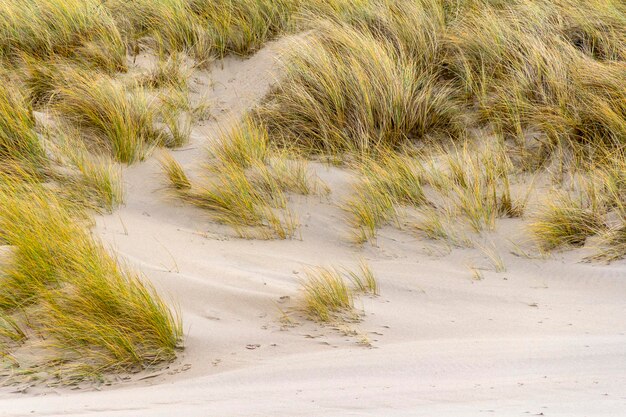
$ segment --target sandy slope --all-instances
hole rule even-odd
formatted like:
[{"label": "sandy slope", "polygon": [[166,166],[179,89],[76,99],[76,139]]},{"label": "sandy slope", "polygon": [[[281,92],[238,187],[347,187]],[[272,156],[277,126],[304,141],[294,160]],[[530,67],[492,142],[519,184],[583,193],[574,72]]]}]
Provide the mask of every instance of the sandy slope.
[{"label": "sandy slope", "polygon": [[[572,253],[549,260],[530,260],[510,254],[503,236],[493,237],[507,265],[506,273],[485,272],[485,280],[473,281],[467,264],[486,265],[484,256],[473,250],[456,250],[446,255],[440,247],[391,229],[383,231],[377,245],[358,248],[349,243],[343,213],[337,206],[347,194],[351,175],[339,169],[316,166],[318,174],[334,190],[330,198],[295,198],[293,202],[302,224],[300,241],[249,241],[228,237],[228,230],[210,223],[203,212],[178,204],[163,191],[158,166],[153,160],[126,170],[127,205],[113,215],[98,219],[97,233],[130,263],[141,269],[156,286],[180,305],[186,328],[186,348],[179,361],[163,371],[137,377],[100,391],[81,392],[58,390],[38,395],[0,390],[0,416],[64,415],[141,416],[493,416],[626,416],[626,263],[604,266],[576,263],[577,255]],[[298,282],[306,265],[355,265],[361,255],[369,261],[381,284],[382,297],[362,299],[364,322],[350,326],[356,335],[307,323],[292,315],[293,325],[284,327],[279,318],[298,302]],[[204,146],[220,127],[236,119],[267,92],[276,70],[274,60],[279,44],[272,44],[249,60],[227,59],[209,75],[197,73],[194,84],[196,91],[216,104],[215,119],[195,128],[191,144],[174,155],[188,167],[198,166],[205,157]],[[502,222],[503,235],[511,237],[518,225],[514,222]],[[368,347],[358,343],[365,338],[372,346]]]}]

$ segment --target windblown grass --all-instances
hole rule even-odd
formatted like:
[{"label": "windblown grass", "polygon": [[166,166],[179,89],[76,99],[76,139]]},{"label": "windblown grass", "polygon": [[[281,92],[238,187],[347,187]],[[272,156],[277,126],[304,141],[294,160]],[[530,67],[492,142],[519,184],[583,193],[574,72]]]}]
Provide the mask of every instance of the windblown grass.
[{"label": "windblown grass", "polygon": [[306,279],[302,284],[304,292],[304,308],[309,317],[315,320],[326,322],[336,318],[338,314],[348,312],[353,308],[353,293],[338,270],[330,268],[317,268],[306,271]]},{"label": "windblown grass", "polygon": [[239,124],[229,132],[225,132],[218,137],[216,143],[210,149],[211,155],[218,164],[224,166],[231,165],[243,168],[247,168],[257,163],[266,161],[269,155],[269,136],[266,129],[255,123],[247,117],[243,122]]},{"label": "windblown grass", "polygon": [[28,317],[29,337],[43,338],[47,354],[37,366],[58,362],[61,379],[65,368],[72,370],[71,378],[88,378],[99,375],[103,372],[137,370],[174,357],[181,335],[181,325],[178,318],[157,295],[154,289],[128,268],[120,266],[99,242],[95,241],[85,229],[86,216],[75,206],[71,206],[41,186],[28,182],[16,183],[9,179],[3,179],[0,188],[3,210],[0,214],[0,238],[15,249],[8,265],[2,269],[0,292],[0,308],[6,315],[23,310]]},{"label": "windblown grass", "polygon": [[289,28],[292,16],[299,7],[300,0],[219,0],[215,1],[191,0],[190,6],[194,13],[198,16],[201,23],[208,30],[209,36],[212,41],[212,48],[220,58],[229,53],[244,55],[248,54],[258,49],[266,42],[278,34]]},{"label": "windblown grass", "polygon": [[514,136],[523,144],[525,133],[530,129],[538,130],[550,140],[553,146],[565,141],[605,143],[612,144],[623,142],[625,123],[623,78],[625,73],[623,65],[625,13],[617,1],[585,2],[564,0],[555,2],[543,1],[520,1],[499,9],[484,5],[475,8],[453,23],[447,36],[448,65],[472,100],[477,100],[482,118],[499,128],[503,133]]},{"label": "windblown grass", "polygon": [[154,104],[142,90],[130,88],[106,76],[75,69],[66,78],[56,90],[58,99],[54,106],[56,111],[76,126],[92,134],[98,145],[110,151],[111,155],[121,162],[130,163],[143,159],[153,147],[165,144],[167,140],[163,131],[155,126],[157,111]]},{"label": "windblown grass", "polygon": [[179,191],[191,189],[191,183],[183,168],[171,154],[167,152],[162,152],[159,156],[159,162],[168,180],[168,184],[174,189]]},{"label": "windblown grass", "polygon": [[211,54],[211,47],[208,35],[197,19],[193,16],[186,0],[137,0],[133,1],[119,0],[109,0],[103,5],[114,17],[127,44],[132,45],[134,50],[138,50],[140,43],[146,43],[156,49],[159,54],[168,54],[185,51],[201,61],[209,59]]},{"label": "windblown grass", "polygon": [[292,53],[285,59],[284,74],[280,84],[257,113],[272,133],[274,141],[280,144],[295,145],[309,153],[371,152],[383,147],[394,148],[406,143],[408,138],[418,138],[433,132],[457,133],[455,96],[445,83],[438,82],[435,72],[420,67],[405,51],[393,43],[345,24],[326,22],[311,36],[292,45]]},{"label": "windblown grass", "polygon": [[214,220],[230,226],[242,237],[278,238],[283,239],[293,237],[298,225],[295,215],[289,210],[287,192],[303,195],[327,193],[327,189],[316,177],[309,173],[307,162],[296,155],[271,149],[267,131],[247,117],[243,122],[230,130],[221,134],[210,149],[211,160],[207,164],[205,178],[195,181],[190,181],[181,166],[171,157],[162,158],[161,163],[170,185],[182,199],[212,213]]},{"label": "windblown grass", "polygon": [[24,54],[43,59],[58,55],[89,63],[101,69],[114,72],[126,69],[125,48],[115,23],[98,0],[7,0],[0,3],[0,58],[15,61]]},{"label": "windblown grass", "polygon": [[[89,207],[110,212],[117,208],[123,201],[123,186],[120,166],[113,161],[105,154],[95,154],[89,151],[82,139],[79,131],[68,127],[63,130],[59,129],[53,133],[55,137],[57,155],[62,166],[61,173],[55,174],[59,181],[68,191],[70,198],[82,202]],[[63,171],[63,167],[71,167],[70,171]]]},{"label": "windblown grass", "polygon": [[[359,317],[353,312],[355,297],[361,294],[379,295],[379,286],[374,274],[368,264],[362,259],[356,272],[348,269],[342,270],[336,268],[322,267],[311,268],[306,271],[306,279],[301,283],[304,294],[304,312],[313,320],[322,322],[341,321],[347,319],[354,319]],[[352,288],[349,283],[353,284]]]},{"label": "windblown grass", "polygon": [[561,195],[548,201],[536,216],[535,220],[529,227],[540,248],[547,251],[564,246],[581,246],[585,244],[587,238],[595,234],[604,227],[603,218],[583,201],[566,195]]},{"label": "windblown grass", "polygon": [[162,166],[168,178],[169,183],[179,197],[185,201],[208,211],[215,221],[231,226],[239,236],[246,238],[258,237],[267,239],[274,238],[284,239],[293,237],[298,226],[295,216],[287,207],[287,200],[281,185],[265,165],[260,165],[251,173],[236,165],[221,165],[219,172],[209,179],[190,181],[181,166],[172,157],[166,157],[161,160]]},{"label": "windblown grass", "polygon": [[0,86],[0,172],[9,168],[11,164],[16,164],[33,169],[40,169],[45,163],[45,155],[43,145],[34,130],[34,121],[31,110],[17,90],[7,86],[7,82],[2,82]]},{"label": "windblown grass", "polygon": [[378,229],[390,221],[398,219],[398,208],[405,206],[415,207],[423,205],[427,201],[422,187],[421,167],[417,161],[408,156],[404,156],[393,153],[387,153],[378,159],[366,158],[358,166],[359,181],[355,184],[353,195],[345,206],[356,233],[355,238],[359,243],[375,238]]},{"label": "windblown grass", "polygon": [[360,293],[375,295],[380,295],[378,283],[373,272],[367,263],[362,259],[359,266],[359,271],[356,272],[347,270],[347,273],[350,279],[353,283],[356,291]]},{"label": "windblown grass", "polygon": [[507,216],[512,217],[519,217],[523,212],[525,204],[513,199],[510,187],[510,179],[513,168],[505,149],[498,147],[488,149],[481,152],[476,150],[471,152],[465,144],[464,149],[452,151],[443,157],[443,168],[433,168],[428,175],[430,182],[450,205],[452,212],[456,212],[464,217],[475,231],[492,230],[496,227],[496,218]]},{"label": "windblown grass", "polygon": [[157,89],[169,87],[181,90],[186,90],[188,86],[188,79],[190,75],[189,69],[184,61],[182,55],[178,54],[173,54],[164,59],[160,59],[152,69],[140,79],[140,84],[150,88]]}]

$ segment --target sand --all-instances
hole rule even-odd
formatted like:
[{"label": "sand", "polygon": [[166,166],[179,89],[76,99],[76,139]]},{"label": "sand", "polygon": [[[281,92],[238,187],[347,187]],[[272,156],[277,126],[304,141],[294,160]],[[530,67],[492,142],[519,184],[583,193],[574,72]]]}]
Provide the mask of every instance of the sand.
[{"label": "sand", "polygon": [[[356,246],[350,242],[345,216],[339,206],[349,193],[352,176],[347,170],[313,164],[313,168],[332,190],[330,197],[292,198],[292,205],[302,224],[298,239],[285,241],[241,240],[226,228],[212,223],[205,212],[181,204],[166,193],[157,162],[152,159],[124,171],[127,188],[126,205],[114,214],[97,218],[96,232],[122,259],[141,271],[169,300],[178,305],[184,319],[185,347],[178,360],[165,369],[128,377],[113,385],[82,390],[11,387],[0,389],[0,416],[446,416],[626,416],[626,262],[598,265],[579,262],[581,251],[556,254],[549,259],[529,259],[515,254],[510,240],[519,235],[519,220],[500,221],[500,233],[488,237],[504,259],[508,271],[496,273],[480,250],[447,248],[393,228],[384,229],[375,245]],[[248,60],[229,58],[215,64],[211,72],[195,72],[192,85],[196,99],[205,95],[212,105],[213,118],[194,127],[191,144],[173,154],[187,169],[197,168],[206,158],[206,144],[265,95],[277,75],[276,56],[284,41],[271,44]],[[381,288],[381,297],[362,297],[357,303],[363,321],[339,327],[325,327],[306,321],[292,310],[299,303],[299,283],[309,265],[355,266],[361,258],[365,258],[375,272]],[[484,268],[482,280],[474,280],[469,266]]]}]

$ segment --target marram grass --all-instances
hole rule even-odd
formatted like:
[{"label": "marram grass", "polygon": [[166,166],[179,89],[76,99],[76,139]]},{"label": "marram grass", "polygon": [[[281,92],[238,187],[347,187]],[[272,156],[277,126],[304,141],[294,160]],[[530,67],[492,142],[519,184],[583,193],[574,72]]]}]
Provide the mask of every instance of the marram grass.
[{"label": "marram grass", "polygon": [[[38,184],[27,181],[16,182],[3,177],[0,183],[0,196],[3,202],[3,210],[0,214],[0,238],[14,249],[8,263],[2,268],[0,292],[0,309],[6,316],[22,311],[27,317],[28,338],[43,338],[44,362],[33,365],[45,367],[45,362],[60,364],[57,370],[61,379],[91,378],[110,371],[134,371],[164,361],[173,359],[182,335],[180,317],[168,307],[152,287],[133,271],[122,265],[86,230],[87,218],[77,206],[72,206]],[[6,318],[4,328],[16,328]],[[74,371],[64,374],[65,369]]]}]

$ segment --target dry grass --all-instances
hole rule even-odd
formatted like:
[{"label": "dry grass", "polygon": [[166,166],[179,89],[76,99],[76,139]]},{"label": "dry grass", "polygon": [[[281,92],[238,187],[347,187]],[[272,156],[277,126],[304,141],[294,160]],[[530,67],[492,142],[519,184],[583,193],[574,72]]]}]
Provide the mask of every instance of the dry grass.
[{"label": "dry grass", "polygon": [[9,168],[12,163],[37,169],[42,167],[45,163],[45,156],[42,143],[34,131],[35,123],[30,109],[19,92],[8,86],[6,81],[0,85],[0,172]]},{"label": "dry grass", "polygon": [[489,148],[483,151],[477,150],[470,150],[466,144],[461,150],[456,149],[443,156],[443,168],[433,168],[427,175],[430,184],[439,191],[445,201],[449,202],[452,212],[456,212],[463,216],[475,231],[492,230],[496,227],[496,219],[503,216],[518,217],[523,213],[525,202],[513,199],[510,186],[513,167],[505,149],[497,146]]},{"label": "dry grass", "polygon": [[[347,319],[352,320],[358,317],[353,311],[354,305],[354,298],[359,294],[369,294],[373,296],[379,295],[379,287],[373,271],[365,261],[361,260],[358,271],[324,267],[311,268],[306,270],[306,279],[301,283],[304,294],[304,311],[312,320],[323,322],[343,321]],[[353,283],[353,288],[348,284]]]},{"label": "dry grass", "polygon": [[104,75],[100,75],[78,69],[68,70],[71,74],[66,73],[64,82],[56,89],[57,101],[54,106],[55,110],[67,120],[92,135],[99,146],[110,151],[111,155],[120,162],[129,163],[144,159],[151,149],[167,142],[164,132],[155,126],[157,111],[152,100],[140,89],[129,87]]},{"label": "dry grass", "polygon": [[380,294],[379,289],[378,283],[373,272],[367,263],[363,260],[361,260],[358,272],[350,271],[346,271],[349,278],[352,282],[357,292],[365,294],[370,294],[376,296]]},{"label": "dry grass", "polygon": [[522,144],[527,129],[535,129],[547,136],[553,147],[564,141],[619,143],[624,136],[624,89],[619,87],[624,74],[623,65],[618,62],[624,59],[624,30],[626,19],[618,2],[584,2],[561,0],[553,2],[519,1],[508,7],[497,8],[484,5],[475,8],[452,24],[447,39],[449,54],[447,61],[470,98],[478,100],[482,117],[505,133],[516,137]]},{"label": "dry grass", "polygon": [[541,250],[550,250],[564,246],[581,246],[585,244],[586,239],[605,227],[601,216],[587,205],[582,199],[561,194],[545,202],[543,207],[536,216],[529,228]]},{"label": "dry grass", "polygon": [[287,207],[287,201],[281,186],[265,165],[260,165],[253,176],[237,165],[224,165],[212,178],[190,182],[182,168],[171,156],[160,159],[171,186],[179,197],[185,201],[208,211],[215,221],[231,226],[239,236],[247,238],[286,239],[294,236],[298,226],[295,217]]},{"label": "dry grass", "polygon": [[304,309],[311,319],[326,322],[336,319],[339,314],[349,312],[353,307],[353,293],[338,270],[318,267],[320,268],[311,269],[306,272],[306,280],[302,284],[304,292]]},{"label": "dry grass", "polygon": [[108,371],[126,371],[140,369],[174,357],[181,335],[180,322],[149,285],[133,272],[117,263],[99,242],[95,241],[85,229],[86,216],[75,206],[70,205],[42,187],[32,182],[15,182],[4,177],[0,187],[0,194],[4,203],[0,219],[1,239],[16,249],[9,263],[3,270],[0,291],[0,308],[6,315],[23,310],[28,317],[27,326],[34,331],[28,333],[31,338],[43,337],[47,355],[42,361],[60,360],[60,371],[63,376],[64,363],[69,361],[73,373],[79,365],[80,374],[72,373],[71,378],[89,378]]},{"label": "dry grass", "polygon": [[88,207],[111,212],[123,203],[123,188],[121,170],[120,166],[113,161],[105,154],[94,154],[88,150],[81,136],[80,132],[70,127],[65,126],[64,128],[55,130],[52,134],[55,148],[55,153],[59,158],[60,169],[53,175],[67,190],[71,199],[82,202]]},{"label": "dry grass", "polygon": [[224,132],[218,137],[216,142],[210,149],[211,155],[218,165],[225,166],[231,165],[243,168],[247,168],[257,163],[266,161],[269,154],[269,137],[266,129],[255,123],[251,119],[247,118],[228,132]]},{"label": "dry grass", "polygon": [[394,153],[386,153],[378,158],[366,158],[358,165],[357,170],[359,181],[355,184],[353,195],[345,207],[355,231],[355,240],[361,243],[376,237],[377,230],[390,221],[398,218],[398,208],[404,206],[418,207],[424,204],[426,200],[422,186],[421,167],[416,160],[408,156],[399,155]]},{"label": "dry grass", "polygon": [[422,68],[394,43],[380,38],[369,32],[358,30],[346,24],[325,22],[311,36],[292,45],[292,51],[285,60],[283,79],[257,114],[272,132],[273,140],[280,144],[292,146],[294,144],[309,153],[336,153],[351,151],[359,153],[375,151],[383,147],[393,148],[405,143],[408,138],[419,137],[436,131],[454,134],[458,132],[455,120],[456,108],[454,96],[447,86],[438,82],[435,72]]},{"label": "dry grass", "polygon": [[[501,218],[524,216],[528,195],[519,199],[511,188],[519,172],[552,173],[550,165],[558,164],[558,197],[545,204],[529,227],[542,250],[582,245],[590,235],[599,235],[600,249],[595,259],[614,260],[626,256],[626,169],[623,151],[626,140],[626,10],[619,0],[534,0],[496,1],[468,0],[277,0],[107,0],[7,0],[0,2],[0,156],[2,210],[0,217],[2,239],[16,248],[16,255],[0,279],[0,335],[3,354],[10,354],[10,343],[41,333],[62,362],[71,361],[76,376],[146,366],[155,361],[172,359],[181,325],[148,285],[114,260],[85,230],[86,213],[49,192],[51,188],[87,207],[112,210],[122,201],[119,168],[110,158],[128,164],[145,158],[154,147],[186,144],[194,117],[187,89],[187,64],[201,65],[228,54],[248,55],[283,32],[304,31],[283,58],[284,72],[275,89],[241,125],[217,139],[203,179],[193,181],[173,158],[163,155],[161,162],[172,187],[181,198],[202,208],[246,237],[285,238],[293,236],[298,224],[288,206],[289,194],[324,194],[328,189],[311,173],[303,156],[322,155],[342,162],[356,161],[357,185],[347,207],[359,241],[374,239],[380,226],[418,214],[417,230],[428,237],[446,240],[455,246],[468,246],[469,239],[450,225],[458,218],[475,232],[494,229]],[[311,273],[309,313],[318,320],[327,320],[352,306],[352,295],[339,272],[326,269]],[[159,62],[153,71],[136,84],[126,85],[114,77],[126,68],[126,53],[139,54],[143,49],[158,54]],[[30,108],[54,111],[54,119],[70,122],[77,131],[44,139]],[[348,274],[359,290],[377,293],[373,274],[364,266],[359,275]],[[426,158],[432,143],[457,143],[433,159]],[[504,267],[490,249],[484,252],[498,270]],[[573,176],[587,177],[584,187],[566,181]],[[406,153],[407,144],[422,148],[418,155]],[[17,311],[30,315],[25,323],[15,315]],[[43,188],[28,176],[50,182]],[[50,164],[57,161],[70,168],[66,171]],[[478,147],[465,146],[467,137]]]},{"label": "dry grass", "polygon": [[180,90],[186,90],[188,87],[188,79],[190,76],[190,71],[181,54],[175,53],[163,59],[160,59],[149,72],[139,79],[139,83],[144,86],[154,89],[159,89],[168,87]]},{"label": "dry grass", "polygon": [[306,161],[288,152],[271,149],[267,131],[249,119],[245,119],[242,123],[219,136],[209,151],[211,158],[205,167],[205,178],[190,182],[181,166],[175,160],[166,157],[161,160],[163,168],[169,180],[170,185],[182,199],[210,212],[216,221],[233,227],[239,236],[248,238],[255,237],[284,239],[293,237],[299,225],[294,214],[289,210],[287,193],[305,195],[326,193],[327,189],[315,176],[310,173]]},{"label": "dry grass", "polygon": [[158,157],[160,165],[168,180],[168,184],[174,189],[179,191],[188,190],[191,188],[191,183],[183,168],[169,152],[161,152]]},{"label": "dry grass", "polygon": [[412,224],[413,228],[421,235],[429,239],[442,241],[453,247],[472,247],[474,244],[463,229],[454,215],[446,208],[437,208],[428,206],[418,209],[417,218]]},{"label": "dry grass", "polygon": [[300,0],[219,0],[215,1],[191,0],[190,6],[194,13],[199,19],[202,25],[207,28],[214,53],[221,57],[229,53],[233,53],[243,55],[248,54],[258,49],[266,42],[289,27],[292,16],[299,6]]},{"label": "dry grass", "polygon": [[111,17],[101,6],[101,2],[97,0],[5,0],[0,5],[0,60],[16,61],[25,54],[41,59],[45,59],[58,55],[89,64],[112,73],[126,68],[125,59],[125,48],[115,23]]}]

